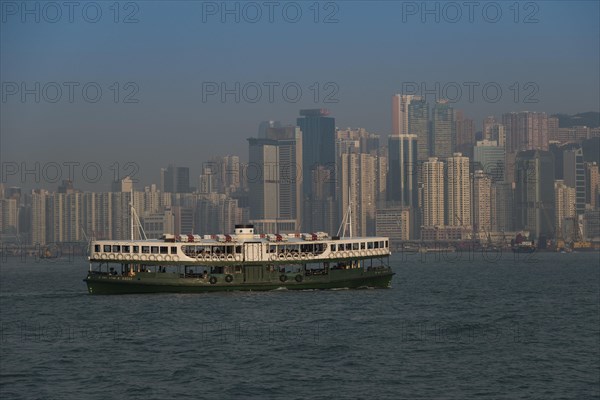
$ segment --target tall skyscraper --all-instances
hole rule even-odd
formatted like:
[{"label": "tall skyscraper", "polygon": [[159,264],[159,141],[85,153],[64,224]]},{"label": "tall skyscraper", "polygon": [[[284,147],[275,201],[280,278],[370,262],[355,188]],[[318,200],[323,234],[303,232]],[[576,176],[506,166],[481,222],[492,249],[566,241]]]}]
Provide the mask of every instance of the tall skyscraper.
[{"label": "tall skyscraper", "polygon": [[550,151],[528,150],[517,153],[515,169],[516,178],[515,197],[515,228],[519,230],[527,230],[537,239],[541,235],[554,236],[555,209],[554,182],[554,157]]},{"label": "tall skyscraper", "polygon": [[299,128],[290,126],[282,128],[268,128],[266,138],[249,138],[249,167],[248,178],[249,184],[250,220],[269,220],[288,224],[294,221],[294,226],[292,230],[296,230],[301,218],[301,198],[302,176],[299,170],[302,163],[303,150],[302,145],[302,133]]},{"label": "tall skyscraper", "polygon": [[564,180],[555,180],[554,189],[555,187],[555,212],[556,216],[555,221],[556,232],[558,237],[566,238],[568,236],[564,229],[565,227],[565,219],[576,217],[576,189],[565,185]]},{"label": "tall skyscraper", "polygon": [[514,201],[512,183],[499,181],[497,182],[492,182],[491,191],[491,219],[492,231],[499,232],[504,232],[513,231],[514,227]]},{"label": "tall skyscraper", "polygon": [[548,117],[546,113],[540,112],[524,112],[503,114],[502,123],[505,126],[507,139],[507,152],[515,152],[529,150],[548,150]]},{"label": "tall skyscraper", "polygon": [[585,162],[586,180],[586,204],[589,204],[590,209],[595,209],[599,207],[600,203],[600,171],[598,163],[594,162]]},{"label": "tall skyscraper", "polygon": [[185,167],[176,167],[171,164],[166,169],[161,167],[161,191],[167,193],[187,193],[191,192],[189,181],[189,168]]},{"label": "tall skyscraper", "polygon": [[480,169],[491,176],[494,182],[504,180],[505,164],[505,151],[503,146],[499,146],[497,141],[493,140],[483,140],[481,141],[477,141],[476,145],[473,149],[473,161],[476,169]]},{"label": "tall skyscraper", "polygon": [[428,159],[431,154],[431,144],[429,118],[429,106],[423,97],[414,97],[408,107],[408,133],[413,134],[417,136],[417,144],[418,148],[417,153],[417,159],[419,164],[428,160]]},{"label": "tall skyscraper", "polygon": [[492,178],[481,170],[474,171],[473,186],[473,224],[475,228],[475,231],[486,233],[490,232],[492,228],[492,215],[491,190]]},{"label": "tall skyscraper", "polygon": [[563,154],[563,178],[566,185],[576,189],[576,214],[581,215],[585,212],[586,196],[585,171],[583,153],[583,149],[579,147],[573,149],[565,150]]},{"label": "tall skyscraper", "polygon": [[462,155],[462,153],[455,153],[447,159],[447,226],[458,226],[469,227],[472,225],[471,220],[471,196],[470,167],[469,158]]},{"label": "tall skyscraper", "polygon": [[446,100],[438,100],[433,108],[432,115],[431,129],[432,129],[431,139],[432,147],[432,155],[437,157],[444,158],[451,157],[455,150],[456,142],[456,137],[454,115],[454,110]]},{"label": "tall skyscraper", "polygon": [[353,235],[364,236],[375,234],[376,186],[376,156],[364,153],[346,153],[340,155],[339,168],[338,167],[339,196],[340,202],[339,207],[340,221],[350,205],[352,215],[353,231]]},{"label": "tall skyscraper", "polygon": [[411,95],[405,95],[397,94],[392,97],[392,135],[396,136],[411,133],[409,129],[409,106],[411,102],[415,96]]},{"label": "tall skyscraper", "polygon": [[444,197],[444,163],[436,157],[430,157],[429,160],[423,163],[423,226],[427,227],[444,226],[445,222]]},{"label": "tall skyscraper", "polygon": [[456,151],[465,154],[466,156],[473,157],[473,146],[475,143],[475,129],[473,120],[465,117],[462,111],[456,110],[455,128],[456,134]]},{"label": "tall skyscraper", "polygon": [[411,135],[390,136],[388,139],[388,174],[387,197],[388,201],[397,202],[404,206],[413,207],[417,207],[418,201],[417,168],[417,153],[418,149],[417,140],[417,135],[409,134]]},{"label": "tall skyscraper", "polygon": [[[314,231],[327,229],[326,224],[322,224],[310,217],[313,211],[313,184],[326,185],[331,186],[329,190],[325,190],[335,196],[335,184],[334,180],[323,182],[312,182],[313,178],[318,178],[318,175],[313,174],[313,171],[322,169],[321,167],[328,169],[331,177],[335,177],[335,167],[336,163],[335,150],[335,119],[329,116],[329,111],[325,109],[306,109],[300,111],[300,116],[297,120],[297,124],[300,128],[302,132],[302,156],[300,165],[302,170],[303,184],[302,188],[303,192],[304,211],[305,221],[302,225],[303,229]],[[317,225],[311,223],[316,221]]]}]

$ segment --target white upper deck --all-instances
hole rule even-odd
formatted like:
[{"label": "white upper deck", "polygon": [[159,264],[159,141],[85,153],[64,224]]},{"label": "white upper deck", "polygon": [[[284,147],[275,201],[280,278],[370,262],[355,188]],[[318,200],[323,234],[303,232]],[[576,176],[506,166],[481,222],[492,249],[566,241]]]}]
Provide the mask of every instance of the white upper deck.
[{"label": "white upper deck", "polygon": [[119,262],[125,261],[162,263],[177,262],[194,263],[251,262],[261,263],[290,261],[295,262],[324,261],[328,260],[379,257],[389,255],[389,239],[385,237],[350,237],[344,238],[332,237],[323,232],[296,234],[255,234],[252,225],[236,226],[234,235],[163,235],[162,239],[125,241],[106,240],[92,241],[90,251],[90,260],[103,260]]}]

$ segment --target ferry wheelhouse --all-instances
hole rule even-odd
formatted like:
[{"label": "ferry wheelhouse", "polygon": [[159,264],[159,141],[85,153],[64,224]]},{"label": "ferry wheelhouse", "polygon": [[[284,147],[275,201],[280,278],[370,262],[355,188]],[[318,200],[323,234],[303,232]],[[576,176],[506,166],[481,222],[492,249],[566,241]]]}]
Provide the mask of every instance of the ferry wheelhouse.
[{"label": "ferry wheelhouse", "polygon": [[380,288],[389,287],[393,273],[388,264],[390,252],[388,237],[332,237],[323,232],[298,234],[255,234],[253,225],[236,225],[234,235],[163,235],[162,239],[146,240],[97,240],[90,243],[90,265],[86,281],[89,293],[94,294],[219,291],[240,290],[313,289],[350,288],[369,287]]}]

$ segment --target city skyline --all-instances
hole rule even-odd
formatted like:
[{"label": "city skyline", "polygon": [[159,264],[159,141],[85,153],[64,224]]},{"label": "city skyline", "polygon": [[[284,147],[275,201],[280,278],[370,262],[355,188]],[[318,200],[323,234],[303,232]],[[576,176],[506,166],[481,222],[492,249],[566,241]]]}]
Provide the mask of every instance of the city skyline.
[{"label": "city skyline", "polygon": [[[135,162],[146,184],[158,179],[158,169],[169,164],[209,158],[214,154],[237,154],[245,158],[245,139],[255,135],[257,122],[277,119],[293,124],[299,109],[330,108],[342,127],[362,127],[383,137],[392,132],[389,97],[395,93],[424,94],[431,105],[439,98],[457,98],[452,107],[463,110],[480,131],[482,121],[487,115],[528,110],[570,114],[599,110],[600,59],[598,55],[600,10],[597,2],[558,2],[537,2],[537,11],[522,6],[517,10],[502,2],[499,22],[482,15],[482,3],[470,19],[467,8],[462,8],[459,20],[449,20],[440,2],[438,15],[407,10],[411,2],[321,2],[316,24],[312,3],[302,3],[302,19],[296,23],[289,22],[292,14],[283,19],[280,7],[270,23],[267,10],[263,8],[261,20],[253,24],[243,12],[224,15],[201,8],[210,2],[176,2],[174,7],[164,7],[158,2],[136,2],[137,10],[122,4],[118,15],[102,2],[102,19],[95,24],[83,18],[79,7],[70,22],[68,10],[63,8],[59,22],[49,22],[53,14],[39,3],[30,4],[33,13],[22,15],[21,2],[2,9],[0,66],[3,98],[0,109],[0,156],[4,162],[101,162],[104,176],[111,174],[110,165]],[[296,100],[296,89],[301,88],[302,96]],[[255,101],[258,86],[263,96]],[[496,100],[497,84],[503,92]],[[96,102],[97,88],[103,95]],[[214,43],[209,37],[221,38]]]}]

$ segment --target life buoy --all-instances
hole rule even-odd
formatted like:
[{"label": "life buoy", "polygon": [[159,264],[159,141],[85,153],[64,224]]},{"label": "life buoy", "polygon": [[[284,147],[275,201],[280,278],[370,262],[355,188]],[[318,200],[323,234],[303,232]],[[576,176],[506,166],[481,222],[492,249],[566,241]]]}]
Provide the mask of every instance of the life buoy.
[{"label": "life buoy", "polygon": [[163,256],[161,255],[157,255],[156,258],[157,261],[161,261],[163,260]]},{"label": "life buoy", "polygon": [[292,258],[292,254],[289,253],[285,255],[286,260],[291,260]]},{"label": "life buoy", "polygon": [[372,250],[370,249],[367,250],[367,255],[370,256],[374,255],[373,254]]},{"label": "life buoy", "polygon": [[227,283],[231,283],[233,280],[233,276],[229,274],[225,276],[225,280]]},{"label": "life buoy", "polygon": [[302,257],[300,258],[304,260],[308,259],[308,254],[306,253],[301,253],[300,257]]},{"label": "life buoy", "polygon": [[364,250],[361,250],[360,253],[360,254],[363,258],[366,254]]},{"label": "life buoy", "polygon": [[226,258],[227,257],[223,254],[222,253],[219,257],[219,260],[224,261]]},{"label": "life buoy", "polygon": [[294,259],[298,259],[300,258],[300,254],[298,253],[294,253],[293,256]]},{"label": "life buoy", "polygon": [[142,261],[146,261],[148,258],[148,256],[144,254],[143,253],[140,257],[140,258]]},{"label": "life buoy", "polygon": [[299,274],[295,276],[295,281],[299,283],[303,281],[303,276],[300,274]]},{"label": "life buoy", "polygon": [[173,255],[172,258],[173,261],[178,261],[179,259],[178,255]]},{"label": "life buoy", "polygon": [[227,255],[227,260],[231,261],[234,260],[234,256],[232,254],[228,254],[230,255]]},{"label": "life buoy", "polygon": [[171,256],[167,255],[165,255],[164,258],[165,261],[171,261]]},{"label": "life buoy", "polygon": [[156,261],[156,256],[152,254],[148,256],[148,260],[151,261]]},{"label": "life buoy", "polygon": [[135,254],[132,256],[132,259],[137,261],[140,258],[139,255]]},{"label": "life buoy", "polygon": [[113,253],[112,253],[108,255],[108,258],[112,260],[116,259],[115,258],[115,254]]},{"label": "life buoy", "polygon": [[126,260],[131,260],[132,258],[133,257],[129,254],[125,255],[125,257]]},{"label": "life buoy", "polygon": [[281,260],[285,259],[285,254],[281,253],[278,255],[279,260],[280,259]]},{"label": "life buoy", "polygon": [[99,253],[95,253],[92,255],[92,259],[97,259],[101,258],[101,255]]},{"label": "life buoy", "polygon": [[104,252],[101,256],[101,260],[102,259],[106,260],[108,257],[109,256],[105,253]]},{"label": "life buoy", "polygon": [[269,256],[269,260],[271,261],[275,261],[277,259],[277,255],[276,254],[272,254]]},{"label": "life buoy", "polygon": [[210,284],[216,284],[217,282],[217,278],[215,276],[211,276],[209,280]]},{"label": "life buoy", "polygon": [[241,254],[236,254],[235,257],[235,261],[242,261],[242,257]]},{"label": "life buoy", "polygon": [[286,282],[287,280],[287,276],[284,274],[280,275],[280,278],[279,278],[281,282]]}]

